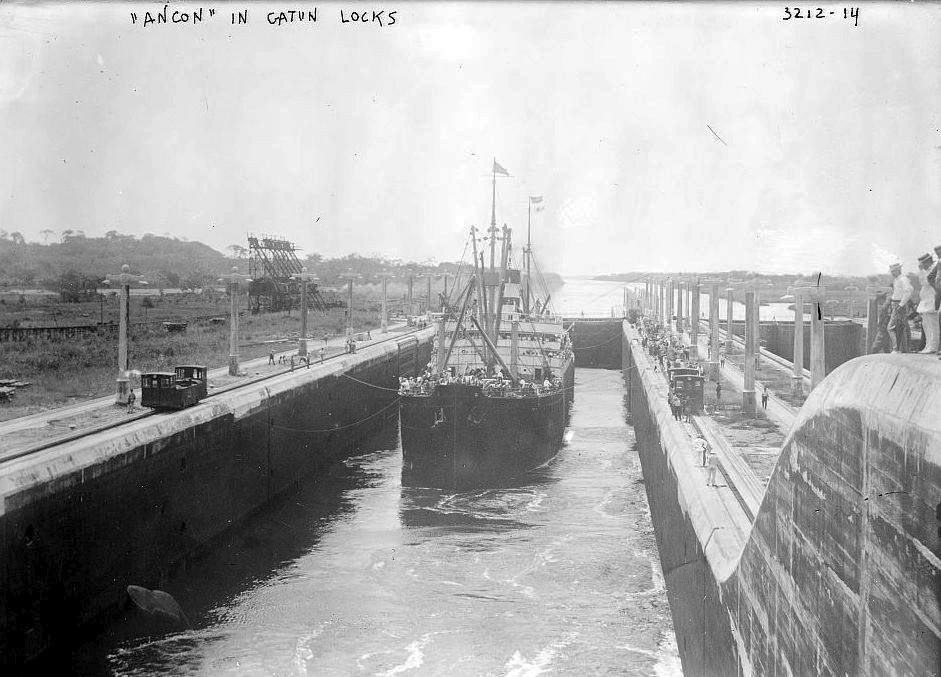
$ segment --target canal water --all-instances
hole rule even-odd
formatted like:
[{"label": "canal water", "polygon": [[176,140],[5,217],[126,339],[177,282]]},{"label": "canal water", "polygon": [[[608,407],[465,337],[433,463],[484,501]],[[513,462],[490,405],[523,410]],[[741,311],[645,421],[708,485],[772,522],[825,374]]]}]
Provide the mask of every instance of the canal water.
[{"label": "canal water", "polygon": [[681,673],[638,457],[626,418],[622,377],[618,371],[580,369],[566,444],[554,460],[513,487],[462,493],[402,487],[397,429],[377,435],[354,456],[266,509],[162,586],[179,602],[190,624],[152,616],[132,606],[100,635],[65,658],[71,674],[156,675],[470,675],[609,674],[665,677]]}]

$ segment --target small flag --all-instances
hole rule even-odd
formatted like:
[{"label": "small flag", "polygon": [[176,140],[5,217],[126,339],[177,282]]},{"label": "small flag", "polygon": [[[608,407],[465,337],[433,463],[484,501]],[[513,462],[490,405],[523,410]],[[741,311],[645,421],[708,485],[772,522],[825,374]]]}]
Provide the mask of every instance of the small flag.
[{"label": "small flag", "polygon": [[494,174],[501,174],[508,177],[510,176],[507,170],[497,163],[494,158],[493,165],[493,170],[492,170]]},{"label": "small flag", "polygon": [[531,196],[530,201],[532,205],[536,205],[535,210],[536,212],[540,212],[544,210],[543,197],[541,196]]}]

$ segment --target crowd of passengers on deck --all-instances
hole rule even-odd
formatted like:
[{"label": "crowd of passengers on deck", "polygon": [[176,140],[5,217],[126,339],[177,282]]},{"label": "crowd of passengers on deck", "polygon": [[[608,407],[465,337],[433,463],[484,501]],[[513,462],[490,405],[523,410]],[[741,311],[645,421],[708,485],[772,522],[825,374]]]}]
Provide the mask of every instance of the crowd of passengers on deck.
[{"label": "crowd of passengers on deck", "polygon": [[461,375],[444,374],[434,377],[427,368],[419,377],[399,379],[399,393],[403,395],[430,395],[436,385],[460,384],[480,387],[485,396],[496,397],[534,397],[563,389],[562,378],[550,375],[545,378],[541,384],[521,378],[515,384],[511,379],[504,377],[499,370],[493,375],[487,375],[483,369],[476,369]]}]

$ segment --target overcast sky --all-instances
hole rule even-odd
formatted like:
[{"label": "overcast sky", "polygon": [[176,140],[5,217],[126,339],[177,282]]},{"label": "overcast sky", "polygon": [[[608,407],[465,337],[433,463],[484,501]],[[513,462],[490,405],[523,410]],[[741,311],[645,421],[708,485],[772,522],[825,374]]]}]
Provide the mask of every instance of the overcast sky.
[{"label": "overcast sky", "polygon": [[[144,12],[162,5],[0,4],[0,228],[42,242],[42,230],[172,234],[224,249],[252,232],[282,235],[326,256],[378,253],[407,260],[458,260],[470,225],[486,226],[490,217],[490,170],[493,157],[513,175],[497,182],[497,218],[514,228],[517,243],[526,235],[527,195],[545,195],[546,209],[534,219],[534,238],[544,266],[569,274],[642,270],[707,271],[733,268],[780,272],[871,273],[898,259],[911,270],[918,256],[941,242],[941,4],[861,5],[858,28],[842,18],[843,5],[826,6],[826,18],[783,20],[782,4],[513,3],[293,4],[248,3],[249,25],[231,26],[227,4],[200,25],[142,25]],[[395,25],[340,23],[341,7],[396,11]],[[317,6],[317,22],[269,26],[266,12]]]}]

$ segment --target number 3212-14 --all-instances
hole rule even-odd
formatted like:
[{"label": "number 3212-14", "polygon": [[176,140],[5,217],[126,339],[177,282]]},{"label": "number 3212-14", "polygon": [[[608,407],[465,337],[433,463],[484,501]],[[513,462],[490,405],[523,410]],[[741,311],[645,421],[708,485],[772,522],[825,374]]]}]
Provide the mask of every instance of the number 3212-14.
[{"label": "number 3212-14", "polygon": [[[827,11],[820,7],[807,9],[803,9],[796,7],[793,8],[785,6],[782,20],[798,19],[802,18],[813,19],[825,19],[831,16],[838,16],[836,11]],[[844,19],[852,19],[855,26],[858,26],[859,10],[858,6],[850,8],[843,8],[842,14]]]}]

